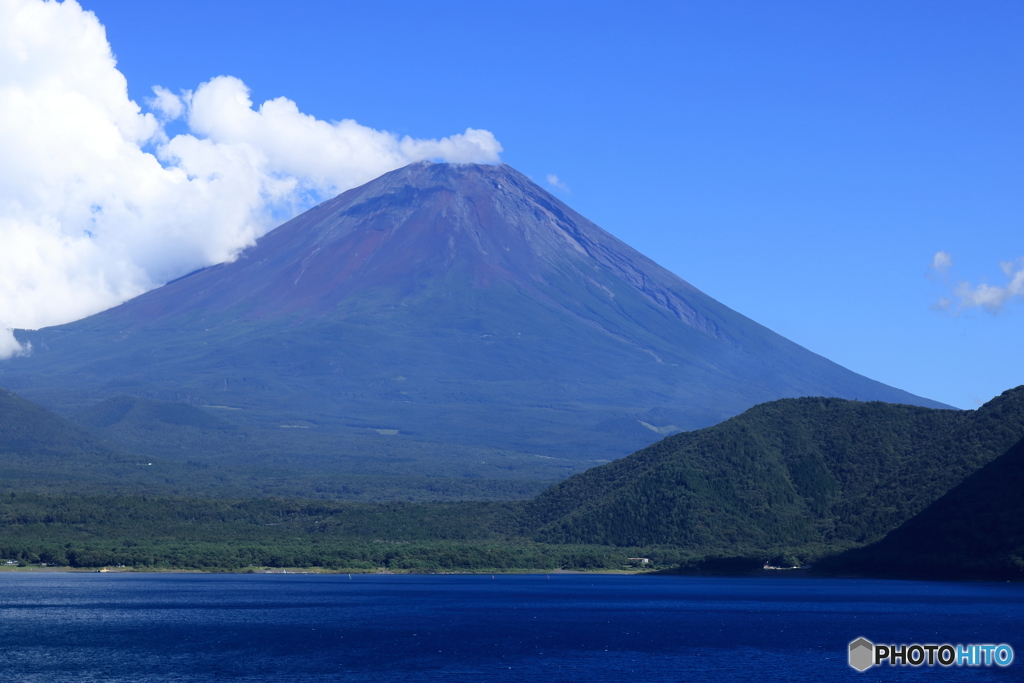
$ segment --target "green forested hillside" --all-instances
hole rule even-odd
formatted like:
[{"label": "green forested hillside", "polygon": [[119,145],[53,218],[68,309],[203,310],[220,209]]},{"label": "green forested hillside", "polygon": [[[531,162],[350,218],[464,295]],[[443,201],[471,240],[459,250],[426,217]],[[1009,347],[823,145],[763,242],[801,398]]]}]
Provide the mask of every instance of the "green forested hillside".
[{"label": "green forested hillside", "polygon": [[62,458],[88,454],[108,456],[115,454],[115,449],[101,439],[32,402],[26,400],[0,387],[0,453],[7,455],[17,455],[47,458],[58,456]]},{"label": "green forested hillside", "polygon": [[976,411],[934,410],[902,405],[817,398],[783,400],[763,404],[714,427],[672,436],[627,458],[588,471],[559,483],[527,504],[522,523],[537,540],[556,543],[592,543],[629,546],[663,544],[706,551],[745,552],[781,546],[832,548],[850,547],[877,540],[1003,452],[1024,435],[1024,386],[1001,395]]},{"label": "green forested hillside", "polygon": [[[969,566],[975,574],[1004,575],[1022,563],[1024,530],[1018,494],[1023,482],[1024,387],[1017,387],[972,412],[821,398],[790,399],[763,404],[712,428],[672,436],[633,455],[563,481],[528,501],[485,502],[353,503],[338,498],[435,500],[468,495],[473,479],[371,477],[292,470],[287,455],[242,466],[231,455],[214,465],[183,460],[145,461],[118,451],[91,433],[7,392],[0,392],[0,557],[82,566],[124,564],[148,567],[240,568],[252,565],[435,570],[486,569],[624,568],[632,557],[647,557],[660,566],[743,556],[742,568],[775,558],[806,560],[872,543],[928,507],[927,512],[868,553],[849,555],[863,570],[920,575],[920,567],[946,561],[951,576]],[[152,403],[110,403],[89,417],[97,426],[121,424],[136,434],[156,416],[168,426],[234,433],[200,412]],[[510,497],[491,480],[476,480],[475,499]],[[132,411],[140,411],[146,419],[132,423]]]},{"label": "green forested hillside", "polygon": [[118,449],[91,432],[69,422],[34,403],[27,401],[4,389],[0,389],[0,490],[14,490],[63,488],[73,481],[85,487],[101,482],[117,488],[127,482],[137,482],[140,474],[138,460]]},{"label": "green forested hillside", "polygon": [[981,469],[877,543],[845,554],[826,563],[825,569],[832,572],[851,572],[868,575],[925,578],[990,579],[1024,579],[1024,443],[1023,439],[1004,454]]}]

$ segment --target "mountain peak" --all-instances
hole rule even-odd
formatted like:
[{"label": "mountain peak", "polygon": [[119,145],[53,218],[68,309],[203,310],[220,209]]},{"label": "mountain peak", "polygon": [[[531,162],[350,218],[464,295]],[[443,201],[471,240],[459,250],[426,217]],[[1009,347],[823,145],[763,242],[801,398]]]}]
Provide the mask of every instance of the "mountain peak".
[{"label": "mountain peak", "polygon": [[200,306],[206,313],[232,311],[249,318],[326,315],[343,302],[369,290],[386,289],[401,300],[426,295],[440,284],[484,288],[506,285],[552,301],[543,291],[556,279],[568,277],[590,282],[598,296],[613,304],[614,294],[594,277],[595,269],[614,276],[681,321],[716,337],[720,328],[702,308],[714,301],[584,218],[510,166],[419,162],[392,172],[323,203],[265,235],[235,261],[204,269],[124,305],[131,316],[144,320],[177,315]]},{"label": "mountain peak", "polygon": [[78,405],[127,393],[145,398],[244,408],[245,419],[316,425],[327,430],[371,429],[428,441],[499,448],[528,453],[603,459],[624,455],[671,431],[708,426],[765,400],[812,395],[942,406],[862,377],[802,348],[719,303],[607,233],[510,166],[419,163],[392,172],[319,205],[268,233],[232,262],[206,268],[86,320],[19,336],[33,344],[33,356],[0,363],[0,381],[44,405],[78,391]]}]

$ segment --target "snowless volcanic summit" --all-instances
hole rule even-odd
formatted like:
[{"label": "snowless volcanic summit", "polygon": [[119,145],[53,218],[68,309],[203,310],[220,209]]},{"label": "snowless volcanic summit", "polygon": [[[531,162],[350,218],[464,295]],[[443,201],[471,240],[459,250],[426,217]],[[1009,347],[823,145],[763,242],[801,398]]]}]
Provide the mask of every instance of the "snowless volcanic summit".
[{"label": "snowless volcanic summit", "polygon": [[605,232],[509,166],[419,163],[399,169],[317,206],[267,234],[234,261],[198,271],[105,312],[70,324],[17,335],[32,344],[33,354],[0,363],[0,384],[68,414],[124,395],[216,408],[218,419],[271,428],[292,427],[296,445],[319,429],[343,450],[348,434],[383,439],[400,451],[403,443],[457,444],[590,460],[623,456],[671,432],[708,426],[765,400],[810,395],[942,406],[855,374],[787,340],[721,304]]}]

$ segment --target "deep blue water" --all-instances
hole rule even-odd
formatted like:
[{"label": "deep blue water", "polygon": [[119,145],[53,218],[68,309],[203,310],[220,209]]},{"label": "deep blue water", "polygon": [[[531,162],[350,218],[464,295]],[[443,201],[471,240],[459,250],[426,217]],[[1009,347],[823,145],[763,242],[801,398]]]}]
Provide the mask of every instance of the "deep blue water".
[{"label": "deep blue water", "polygon": [[[649,682],[695,680],[884,681],[894,680],[989,681],[1024,680],[1024,586],[1010,584],[914,582],[788,578],[718,578],[584,575],[409,576],[401,575],[254,575],[5,573],[0,574],[0,679],[12,681],[440,681]],[[846,664],[847,643],[861,635],[875,642],[1010,643],[1018,655],[1008,668],[873,668],[860,675]]]}]

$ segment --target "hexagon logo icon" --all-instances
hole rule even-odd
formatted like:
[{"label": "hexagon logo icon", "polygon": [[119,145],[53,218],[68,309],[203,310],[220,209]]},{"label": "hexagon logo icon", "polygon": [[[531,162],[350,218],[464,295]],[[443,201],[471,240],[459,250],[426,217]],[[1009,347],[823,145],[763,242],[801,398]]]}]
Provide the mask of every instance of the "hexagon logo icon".
[{"label": "hexagon logo icon", "polygon": [[849,643],[849,665],[862,673],[873,665],[874,655],[874,644],[862,637]]}]

